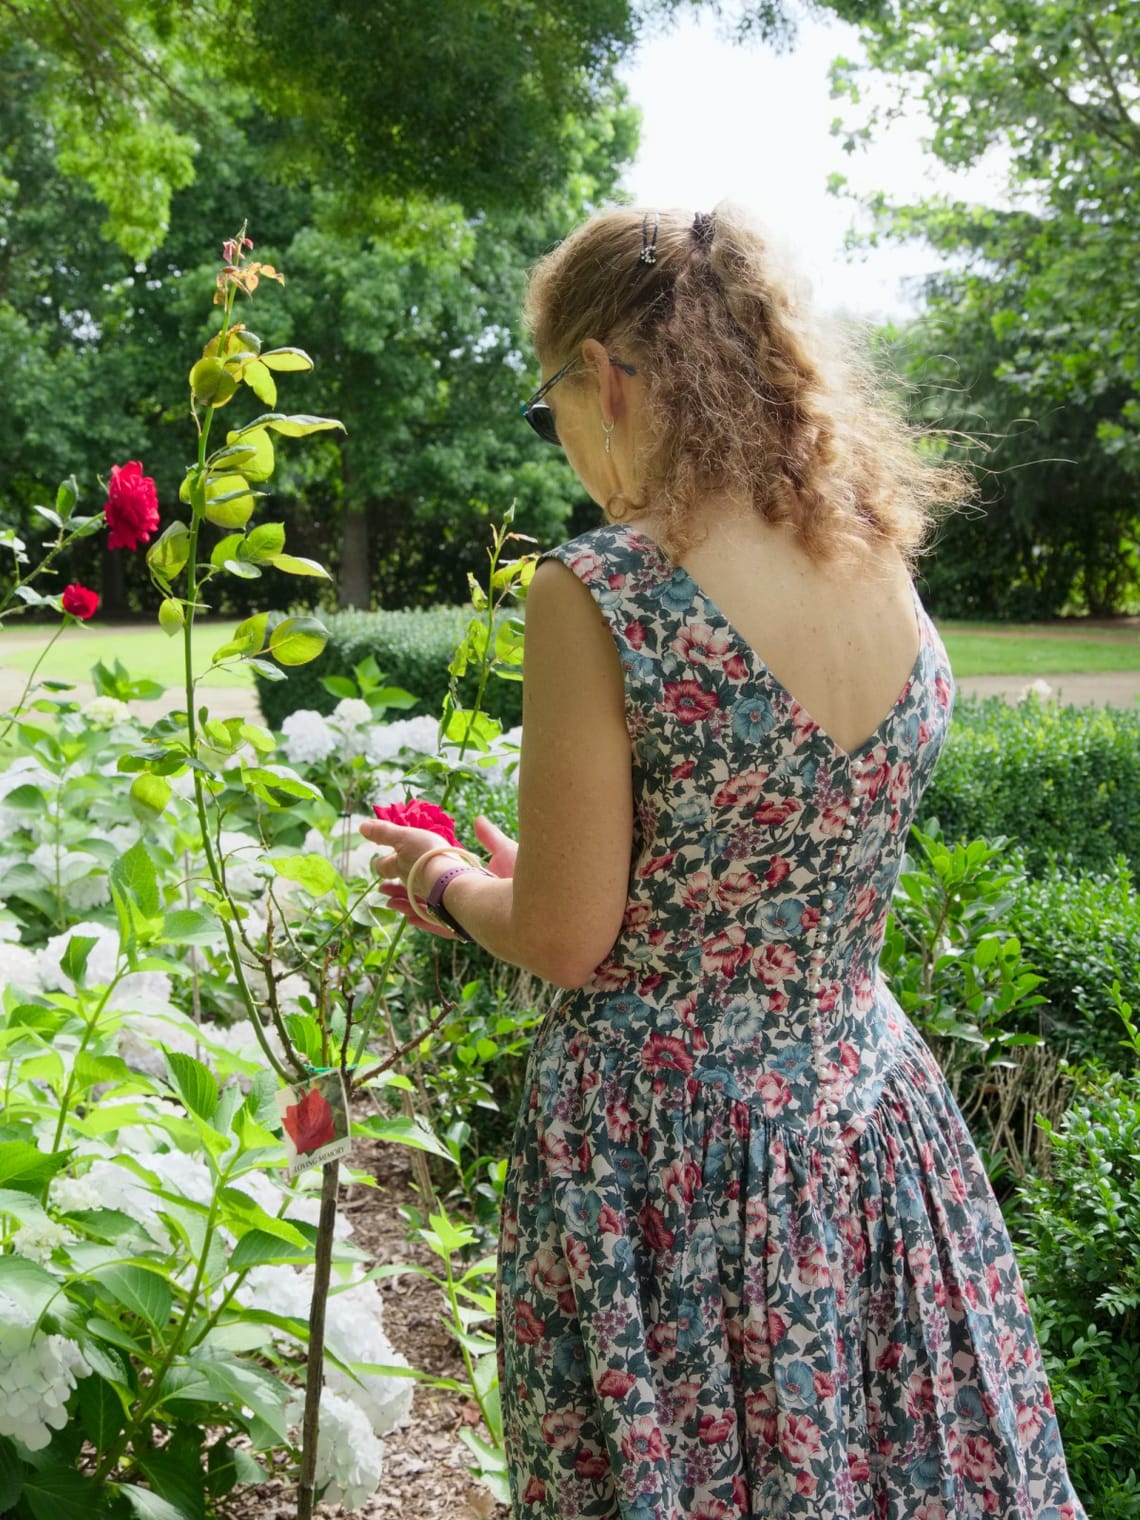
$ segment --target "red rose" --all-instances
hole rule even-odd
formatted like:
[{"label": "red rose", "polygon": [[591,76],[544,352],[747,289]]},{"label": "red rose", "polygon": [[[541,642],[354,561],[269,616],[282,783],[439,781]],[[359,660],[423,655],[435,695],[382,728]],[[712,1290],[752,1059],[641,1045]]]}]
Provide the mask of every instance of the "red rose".
[{"label": "red rose", "polygon": [[158,526],[159,514],[156,488],[153,478],[142,475],[142,464],[137,461],[130,461],[122,466],[113,466],[105,509],[106,519],[109,529],[108,547],[133,550],[149,539]]},{"label": "red rose", "polygon": [[416,799],[408,802],[374,806],[373,811],[377,819],[404,827],[424,829],[442,836],[448,843],[458,846],[459,842],[456,832],[454,819],[436,804]]},{"label": "red rose", "polygon": [[88,620],[94,615],[98,607],[98,594],[76,583],[67,586],[63,592],[62,603],[64,612],[80,620]]},{"label": "red rose", "polygon": [[333,1142],[336,1138],[332,1108],[317,1088],[313,1087],[306,1092],[299,1104],[286,1106],[283,1124],[299,1155],[313,1152]]}]

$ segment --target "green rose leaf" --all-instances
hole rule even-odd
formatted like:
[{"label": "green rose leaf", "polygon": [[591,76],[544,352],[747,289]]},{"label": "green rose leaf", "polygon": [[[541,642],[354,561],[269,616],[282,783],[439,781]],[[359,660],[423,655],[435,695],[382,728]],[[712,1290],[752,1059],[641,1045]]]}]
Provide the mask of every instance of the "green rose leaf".
[{"label": "green rose leaf", "polygon": [[254,495],[243,475],[235,474],[223,474],[207,482],[204,514],[208,520],[224,528],[242,528],[251,515],[254,507]]},{"label": "green rose leaf", "polygon": [[277,875],[300,886],[315,897],[344,886],[343,877],[325,857],[314,854],[267,857],[267,863],[273,867]]},{"label": "green rose leaf", "polygon": [[189,555],[190,530],[184,522],[177,521],[169,524],[162,534],[147,550],[146,561],[150,570],[164,581],[171,581],[185,568]]},{"label": "green rose leaf", "polygon": [[189,383],[194,399],[199,405],[218,407],[226,404],[236,392],[238,381],[219,358],[209,357],[198,361],[190,370]]},{"label": "green rose leaf", "polygon": [[279,553],[271,557],[269,561],[276,569],[288,574],[317,577],[332,580],[329,572],[317,562],[308,558]]},{"label": "green rose leaf", "polygon": [[264,645],[266,631],[269,617],[269,613],[258,613],[244,620],[235,628],[231,640],[216,650],[211,657],[213,663],[236,656],[251,656],[261,651]]},{"label": "green rose leaf", "polygon": [[243,533],[238,532],[226,535],[215,544],[210,557],[210,562],[213,567],[219,569],[224,569],[228,561],[238,556],[246,538]]},{"label": "green rose leaf", "polygon": [[175,599],[167,598],[161,602],[158,612],[158,621],[161,629],[170,637],[176,636],[184,628],[185,620],[182,604]]},{"label": "green rose leaf", "polygon": [[243,437],[251,431],[260,428],[268,428],[285,436],[292,437],[303,437],[318,431],[335,430],[344,431],[344,426],[339,420],[306,414],[289,415],[274,413],[266,413],[254,420],[247,428],[239,430],[233,436],[235,440]]},{"label": "green rose leaf", "polygon": [[265,352],[261,356],[261,362],[270,369],[282,372],[297,372],[311,370],[314,362],[306,352],[294,347],[284,347]]},{"label": "green rose leaf", "polygon": [[245,558],[259,563],[265,561],[276,563],[275,556],[280,556],[285,540],[285,529],[283,523],[265,523],[259,525],[250,532],[246,539],[242,552]]},{"label": "green rose leaf", "polygon": [[328,632],[318,619],[307,616],[286,617],[274,629],[270,636],[269,651],[279,664],[292,667],[309,663],[322,652],[328,642]]},{"label": "green rose leaf", "polygon": [[[244,430],[240,437],[240,446],[253,449],[252,457],[240,464],[241,473],[252,483],[261,483],[272,475],[275,465],[275,454],[272,440],[267,429],[255,427]],[[226,441],[232,446],[239,446],[239,433],[229,432]]]},{"label": "green rose leaf", "polygon": [[261,402],[272,407],[277,403],[277,387],[272,374],[261,359],[252,359],[243,366],[241,373],[241,379],[254,393]]}]

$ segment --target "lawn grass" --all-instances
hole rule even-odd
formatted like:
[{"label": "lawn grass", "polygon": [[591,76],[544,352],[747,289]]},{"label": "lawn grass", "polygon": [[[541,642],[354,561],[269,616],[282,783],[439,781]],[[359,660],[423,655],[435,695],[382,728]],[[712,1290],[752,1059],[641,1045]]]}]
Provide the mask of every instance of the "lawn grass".
[{"label": "lawn grass", "polygon": [[[73,627],[64,632],[40,667],[39,678],[73,682],[90,681],[90,669],[100,660],[110,668],[117,658],[133,677],[154,680],[169,688],[180,688],[183,682],[183,645],[181,637],[169,638],[156,627],[141,624],[136,628]],[[0,671],[30,672],[50,635],[50,630],[12,627],[0,635]],[[195,631],[195,662],[200,672],[209,668],[211,652],[230,637],[237,620],[200,624]],[[247,669],[230,668],[210,677],[210,686],[252,687],[252,676]]]},{"label": "lawn grass", "polygon": [[1052,628],[1046,636],[1034,637],[1032,631],[991,634],[984,630],[972,631],[967,624],[938,625],[957,679],[979,676],[1070,674],[1127,671],[1140,671],[1140,636],[1135,632],[1096,638],[1082,637],[1078,629],[1058,635]]},{"label": "lawn grass", "polygon": [[[1034,676],[1140,670],[1140,634],[1133,630],[1114,632],[1099,630],[1093,638],[1084,629],[1042,625],[1039,637],[1032,624],[999,631],[994,625],[950,621],[937,623],[958,679],[982,675]],[[180,638],[169,639],[152,624],[116,628],[74,627],[63,634],[39,672],[50,680],[88,681],[90,668],[100,659],[110,666],[117,657],[134,677],[153,679],[170,688],[182,685],[182,644]],[[0,635],[0,669],[29,672],[46,640],[36,636],[47,631],[14,626]],[[200,669],[208,668],[210,652],[230,636],[234,621],[200,624],[195,645]],[[248,671],[233,668],[211,678],[211,686],[246,687],[253,683]]]}]

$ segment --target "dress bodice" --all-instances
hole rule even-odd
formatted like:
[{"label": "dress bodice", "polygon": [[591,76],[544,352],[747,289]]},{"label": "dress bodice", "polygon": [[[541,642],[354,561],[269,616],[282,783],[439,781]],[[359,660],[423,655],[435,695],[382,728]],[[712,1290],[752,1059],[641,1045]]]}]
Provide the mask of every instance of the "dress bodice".
[{"label": "dress bodice", "polygon": [[915,589],[914,601],[921,639],[916,661],[896,701],[872,735],[854,751],[844,751],[787,691],[683,567],[675,566],[648,535],[618,523],[593,530],[551,552],[586,584],[610,627],[624,671],[626,717],[633,751],[634,836],[626,913],[615,946],[565,1012],[589,1008],[593,1036],[627,1038],[641,1028],[653,1039],[651,1058],[678,1063],[731,1096],[760,1100],[769,1116],[798,1126],[850,1116],[874,1103],[876,1081],[890,1061],[892,1029],[902,1015],[879,978],[878,959],[911,822],[948,730],[954,687],[946,650]]}]

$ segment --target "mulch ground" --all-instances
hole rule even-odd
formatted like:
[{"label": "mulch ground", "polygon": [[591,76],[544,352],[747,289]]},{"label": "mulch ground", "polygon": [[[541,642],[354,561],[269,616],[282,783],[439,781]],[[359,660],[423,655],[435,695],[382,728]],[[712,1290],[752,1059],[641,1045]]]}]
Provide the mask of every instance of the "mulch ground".
[{"label": "mulch ground", "polygon": [[[486,1437],[476,1405],[458,1394],[417,1386],[409,1423],[385,1437],[385,1464],[379,1490],[364,1508],[350,1513],[365,1520],[509,1520],[509,1511],[495,1502],[488,1490],[469,1475],[470,1457],[458,1434],[465,1423]],[[355,1150],[351,1165],[374,1172],[379,1186],[351,1188],[342,1198],[342,1206],[353,1222],[353,1242],[368,1252],[376,1264],[415,1262],[435,1268],[439,1263],[427,1247],[407,1239],[407,1225],[399,1209],[416,1206],[408,1151],[403,1146],[391,1145]],[[385,1332],[416,1370],[438,1377],[464,1377],[462,1357],[443,1324],[444,1298],[434,1284],[410,1274],[382,1281]],[[226,1507],[227,1520],[292,1520],[296,1513],[296,1488],[282,1479],[241,1491]],[[341,1507],[321,1505],[316,1512],[323,1517],[346,1516]]]}]

